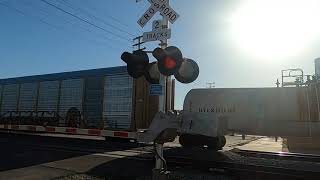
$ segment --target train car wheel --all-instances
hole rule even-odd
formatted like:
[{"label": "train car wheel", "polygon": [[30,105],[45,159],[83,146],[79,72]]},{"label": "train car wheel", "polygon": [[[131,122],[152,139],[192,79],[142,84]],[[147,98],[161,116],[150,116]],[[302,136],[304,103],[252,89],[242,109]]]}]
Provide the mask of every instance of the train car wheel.
[{"label": "train car wheel", "polygon": [[68,127],[80,127],[81,125],[81,121],[82,121],[81,117],[81,113],[77,108],[73,107],[72,107],[67,111],[66,120]]},{"label": "train car wheel", "polygon": [[219,145],[221,149],[226,145],[226,140],[225,136],[219,136],[218,139],[219,137],[219,142],[220,144]]},{"label": "train car wheel", "polygon": [[181,145],[182,146],[186,148],[189,148],[195,146],[193,142],[193,140],[192,136],[193,135],[183,134],[179,136],[179,142]]},{"label": "train car wheel", "polygon": [[220,145],[219,140],[217,137],[212,138],[214,137],[210,138],[208,137],[207,141],[206,145],[207,143],[208,149],[215,150],[219,150],[219,143]]},{"label": "train car wheel", "polygon": [[219,136],[217,137],[212,138],[208,138],[208,142],[207,143],[208,149],[217,150],[222,150],[222,149],[225,145],[226,144],[226,140],[225,136]]}]

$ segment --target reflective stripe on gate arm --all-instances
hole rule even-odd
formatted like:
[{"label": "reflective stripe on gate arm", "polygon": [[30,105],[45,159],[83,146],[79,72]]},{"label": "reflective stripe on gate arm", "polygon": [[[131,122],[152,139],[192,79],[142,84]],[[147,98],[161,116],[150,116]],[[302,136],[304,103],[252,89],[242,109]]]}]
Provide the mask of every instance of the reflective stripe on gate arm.
[{"label": "reflective stripe on gate arm", "polygon": [[48,132],[55,132],[55,128],[53,127],[45,127],[45,131]]},{"label": "reflective stripe on gate arm", "polygon": [[45,126],[25,125],[14,125],[0,124],[0,129],[5,129],[20,130],[24,130],[34,132],[44,132],[53,133],[72,134],[98,136],[106,137],[110,137],[129,138],[136,139],[136,132],[118,131],[105,130],[95,129],[82,129],[78,128],[62,127],[55,127],[51,126],[43,127]]},{"label": "reflective stripe on gate arm", "polygon": [[95,135],[100,136],[101,135],[101,131],[98,129],[89,129],[88,132],[89,135]]},{"label": "reflective stripe on gate arm", "polygon": [[77,134],[77,128],[66,128],[65,132],[71,134]]},{"label": "reflective stripe on gate arm", "polygon": [[124,137],[128,138],[129,134],[128,136],[128,132],[115,131],[113,134],[115,137]]},{"label": "reflective stripe on gate arm", "polygon": [[19,129],[19,125],[11,125],[11,129],[19,130],[17,129]]},{"label": "reflective stripe on gate arm", "polygon": [[28,126],[28,128],[27,129],[31,131],[36,131],[36,127],[34,126]]}]

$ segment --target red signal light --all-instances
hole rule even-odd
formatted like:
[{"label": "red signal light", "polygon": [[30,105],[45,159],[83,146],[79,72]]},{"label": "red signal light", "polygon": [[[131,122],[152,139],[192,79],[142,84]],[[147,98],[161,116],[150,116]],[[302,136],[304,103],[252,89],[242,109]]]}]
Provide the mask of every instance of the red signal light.
[{"label": "red signal light", "polygon": [[180,50],[176,47],[172,46],[170,46],[164,49],[158,48],[154,49],[153,53],[152,53],[155,58],[157,59],[158,63],[158,69],[161,74],[167,76],[174,75],[178,70],[182,62],[182,54]]},{"label": "red signal light", "polygon": [[166,57],[164,61],[164,65],[167,69],[171,69],[175,68],[176,64],[176,62],[173,58],[169,57]]}]

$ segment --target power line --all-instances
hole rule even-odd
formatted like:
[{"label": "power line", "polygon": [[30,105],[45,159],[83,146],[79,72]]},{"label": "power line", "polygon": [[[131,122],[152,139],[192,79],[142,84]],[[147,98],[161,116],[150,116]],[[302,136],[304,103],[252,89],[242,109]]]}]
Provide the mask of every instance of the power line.
[{"label": "power line", "polygon": [[[18,9],[8,5],[4,3],[0,2],[0,6],[1,5],[16,12],[17,13],[18,13],[25,16],[29,16],[33,18],[35,18],[34,16],[29,15],[26,13]],[[59,30],[59,27],[55,25],[51,24],[40,18],[36,18],[36,19],[42,23],[47,25],[50,26],[50,27],[56,29],[54,30]]]},{"label": "power line", "polygon": [[[109,14],[105,14],[105,16],[107,16],[109,18],[113,21],[119,24],[120,25],[124,26],[122,27],[130,28],[131,30],[131,27],[127,24],[124,23],[120,20]],[[92,6],[88,7],[88,6],[85,7],[88,9],[90,9],[94,11],[98,11],[97,8],[96,8]],[[137,28],[139,30],[142,32],[143,32],[141,29]]]},{"label": "power line", "polygon": [[[100,37],[100,35],[105,39],[110,41],[114,41],[116,40],[112,39],[109,37],[103,34],[104,35],[98,34],[95,32],[78,24],[74,23],[72,22],[74,21],[68,21],[70,20],[62,19],[69,24],[73,24],[71,25],[76,26],[88,32],[96,35]],[[47,16],[51,15],[50,14],[50,13],[41,8],[38,8],[33,5],[35,4],[31,4],[30,1],[26,2],[27,1],[20,1],[24,3],[23,4],[27,5],[27,6],[39,9],[41,12]],[[122,43],[121,41],[117,41],[118,43]]]},{"label": "power line", "polygon": [[74,7],[74,5],[73,5],[67,1],[65,0],[59,0],[62,2],[67,6],[75,10],[77,10],[85,14],[90,17],[95,19],[101,22],[106,25],[115,29],[122,32],[134,37],[135,35],[125,30],[120,28],[105,21],[105,20],[94,15],[88,11],[84,9],[78,7]]},{"label": "power line", "polygon": [[119,38],[130,42],[131,40],[119,35],[114,33],[111,31],[97,25],[87,20],[82,18],[67,11],[49,2],[45,0],[39,0],[57,9],[62,12],[67,14],[75,18],[88,24],[101,30],[111,34]]},{"label": "power line", "polygon": [[[61,27],[51,24],[42,19],[26,13],[14,7],[10,6],[7,4],[0,2],[0,5],[14,11],[15,12],[24,16],[33,18],[33,19],[37,20],[46,25],[55,30],[59,30],[57,31],[61,30],[62,31]],[[114,48],[114,47],[107,44],[104,44],[110,48]],[[84,37],[82,36],[81,36],[82,38]],[[91,42],[93,42],[92,40]]]}]

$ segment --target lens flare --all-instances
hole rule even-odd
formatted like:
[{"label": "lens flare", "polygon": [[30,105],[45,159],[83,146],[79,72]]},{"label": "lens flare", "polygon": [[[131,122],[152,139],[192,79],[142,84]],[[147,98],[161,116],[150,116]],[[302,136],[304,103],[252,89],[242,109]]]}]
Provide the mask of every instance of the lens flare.
[{"label": "lens flare", "polygon": [[277,59],[297,55],[306,49],[317,38],[320,32],[320,24],[318,20],[320,16],[320,1],[316,0],[254,0],[250,0],[238,7],[231,17],[231,27],[232,40],[237,46],[242,51],[256,57],[271,59]]}]

